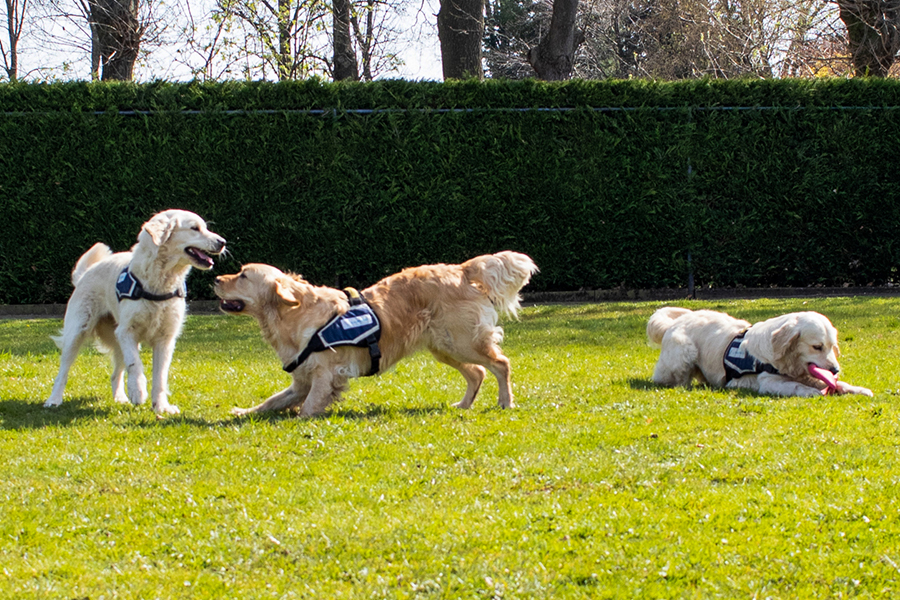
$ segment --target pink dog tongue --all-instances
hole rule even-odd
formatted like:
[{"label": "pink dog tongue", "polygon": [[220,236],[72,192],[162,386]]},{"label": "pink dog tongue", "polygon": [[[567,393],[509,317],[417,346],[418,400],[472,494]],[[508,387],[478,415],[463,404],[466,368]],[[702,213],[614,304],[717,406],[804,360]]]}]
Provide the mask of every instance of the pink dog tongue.
[{"label": "pink dog tongue", "polygon": [[837,391],[837,378],[834,374],[811,363],[808,366],[809,373],[814,377],[823,381],[827,386],[825,390],[823,390],[823,394],[827,395]]}]

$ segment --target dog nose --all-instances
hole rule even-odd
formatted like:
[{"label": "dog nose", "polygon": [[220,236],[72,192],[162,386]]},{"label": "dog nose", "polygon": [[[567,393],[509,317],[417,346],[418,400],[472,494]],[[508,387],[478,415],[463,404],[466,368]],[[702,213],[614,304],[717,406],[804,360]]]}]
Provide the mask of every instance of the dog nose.
[{"label": "dog nose", "polygon": [[225,248],[226,244],[226,240],[222,237],[218,237],[216,241],[217,251],[220,252]]},{"label": "dog nose", "polygon": [[838,367],[834,366],[833,366],[829,368],[829,370],[832,374],[836,375],[838,374],[840,370]]},{"label": "dog nose", "polygon": [[215,284],[217,285],[221,284],[223,280],[222,280],[221,276],[217,276],[215,279]]}]

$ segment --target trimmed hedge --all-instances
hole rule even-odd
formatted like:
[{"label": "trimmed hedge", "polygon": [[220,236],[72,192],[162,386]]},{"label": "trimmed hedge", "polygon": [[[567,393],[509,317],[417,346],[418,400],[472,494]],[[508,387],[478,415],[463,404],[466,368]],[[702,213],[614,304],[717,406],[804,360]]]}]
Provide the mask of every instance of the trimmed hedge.
[{"label": "trimmed hedge", "polygon": [[[322,284],[365,286],[407,265],[460,261],[480,253],[511,249],[529,253],[542,269],[530,290],[685,286],[689,252],[698,285],[733,286],[879,284],[895,280],[900,233],[900,83],[892,80],[625,82],[379,82],[368,84],[311,82],[134,85],[90,83],[0,85],[0,275],[0,304],[64,302],[70,293],[69,273],[77,258],[97,240],[121,251],[134,243],[140,224],[156,211],[174,207],[197,211],[228,241],[232,258],[219,261],[215,273],[235,272],[243,262],[268,262]],[[209,298],[212,273],[196,273],[189,279],[192,298]]]}]

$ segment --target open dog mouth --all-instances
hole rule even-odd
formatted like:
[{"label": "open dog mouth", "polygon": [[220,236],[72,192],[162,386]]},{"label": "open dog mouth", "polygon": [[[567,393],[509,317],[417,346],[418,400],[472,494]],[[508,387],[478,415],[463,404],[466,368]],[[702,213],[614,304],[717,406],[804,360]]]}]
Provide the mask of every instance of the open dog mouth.
[{"label": "open dog mouth", "polygon": [[190,257],[199,268],[204,269],[211,269],[214,265],[213,259],[205,252],[195,247],[189,247],[185,249],[185,253]]},{"label": "open dog mouth", "polygon": [[219,305],[221,310],[225,312],[233,312],[235,313],[244,311],[245,306],[244,302],[240,300],[236,300],[222,299]]}]

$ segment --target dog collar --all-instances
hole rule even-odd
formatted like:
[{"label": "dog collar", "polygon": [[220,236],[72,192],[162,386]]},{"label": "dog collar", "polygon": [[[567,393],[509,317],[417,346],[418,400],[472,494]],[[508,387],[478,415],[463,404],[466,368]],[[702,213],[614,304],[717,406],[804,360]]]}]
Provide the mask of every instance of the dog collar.
[{"label": "dog collar", "polygon": [[723,362],[726,374],[726,383],[731,380],[736,379],[749,374],[759,374],[764,372],[778,375],[778,371],[773,365],[759,361],[757,358],[747,352],[741,345],[748,330],[746,329],[733,338],[726,350],[723,358]]},{"label": "dog collar", "polygon": [[347,287],[344,291],[350,301],[350,309],[344,313],[337,315],[315,333],[303,351],[290,363],[282,368],[289,373],[297,369],[313,352],[318,352],[338,346],[346,345],[360,347],[368,347],[372,365],[366,376],[378,374],[381,354],[378,344],[381,333],[380,321],[374,311],[357,290]]},{"label": "dog collar", "polygon": [[177,297],[182,298],[186,296],[186,282],[182,283],[182,288],[170,293],[159,295],[151,293],[146,291],[140,281],[126,267],[120,274],[116,283],[116,292],[117,300],[120,301],[124,299],[131,300],[165,301]]}]

